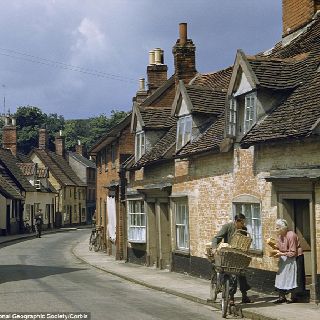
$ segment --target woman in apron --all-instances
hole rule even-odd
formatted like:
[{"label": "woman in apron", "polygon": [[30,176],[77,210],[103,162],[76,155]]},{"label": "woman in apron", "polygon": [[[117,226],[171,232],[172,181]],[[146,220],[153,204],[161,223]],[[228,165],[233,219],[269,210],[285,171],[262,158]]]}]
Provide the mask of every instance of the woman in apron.
[{"label": "woman in apron", "polygon": [[279,257],[279,269],[276,276],[275,282],[275,286],[279,294],[279,299],[275,301],[275,303],[294,302],[286,299],[286,294],[293,291],[293,289],[297,288],[297,268],[296,257],[300,254],[302,254],[302,249],[301,249],[297,235],[292,231],[288,231],[287,221],[283,219],[278,219],[276,222],[276,231],[278,235],[277,242],[277,247],[278,251],[276,252],[275,257]]}]

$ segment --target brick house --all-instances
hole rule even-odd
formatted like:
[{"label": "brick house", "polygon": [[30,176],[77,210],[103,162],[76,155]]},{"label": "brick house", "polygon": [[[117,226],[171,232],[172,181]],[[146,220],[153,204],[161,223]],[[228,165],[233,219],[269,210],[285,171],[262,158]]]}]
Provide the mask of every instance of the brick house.
[{"label": "brick house", "polygon": [[68,163],[65,147],[65,137],[63,136],[61,131],[56,135],[55,142],[56,151],[54,152],[50,151],[48,147],[48,138],[46,129],[39,129],[39,147],[32,149],[28,155],[32,162],[37,164],[38,168],[42,169],[47,168],[48,172],[48,179],[53,188],[57,192],[54,205],[56,210],[53,222],[55,226],[68,225],[78,225],[86,222],[86,185],[76,174]]},{"label": "brick house", "polygon": [[[225,222],[230,221],[235,213],[242,212],[247,216],[248,228],[253,238],[252,251],[254,257],[248,272],[249,281],[256,290],[272,290],[277,267],[275,260],[265,254],[264,239],[273,234],[274,222],[279,217],[286,217],[291,228],[297,232],[305,252],[305,264],[311,300],[317,300],[319,296],[320,253],[319,166],[319,79],[319,52],[320,18],[316,13],[319,8],[319,1],[289,1],[283,0],[283,39],[269,51],[249,57],[239,49],[233,66],[211,74],[194,74],[188,79],[175,78],[175,97],[172,101],[166,122],[156,113],[159,135],[147,145],[147,131],[143,148],[136,148],[134,163],[127,166],[130,176],[127,192],[128,212],[129,221],[133,217],[132,227],[136,229],[135,241],[130,241],[130,223],[129,227],[128,260],[182,272],[208,277],[210,272],[210,266],[204,255],[205,245]],[[145,105],[149,101],[161,104],[161,95],[152,100],[156,92],[133,110],[134,132],[146,131],[154,110],[149,110]],[[182,39],[176,46],[189,42]],[[186,39],[186,33],[181,32],[180,37]],[[297,4],[301,10],[296,12]]]},{"label": "brick house", "polygon": [[122,168],[122,164],[131,157],[134,152],[134,136],[130,133],[131,113],[119,123],[113,127],[94,144],[89,151],[89,154],[93,156],[96,160],[96,225],[104,227],[104,232],[107,254],[112,255],[117,259],[123,259],[126,254],[123,245],[127,234],[123,231],[126,230],[125,207],[123,201],[124,197],[125,179],[124,172]]}]

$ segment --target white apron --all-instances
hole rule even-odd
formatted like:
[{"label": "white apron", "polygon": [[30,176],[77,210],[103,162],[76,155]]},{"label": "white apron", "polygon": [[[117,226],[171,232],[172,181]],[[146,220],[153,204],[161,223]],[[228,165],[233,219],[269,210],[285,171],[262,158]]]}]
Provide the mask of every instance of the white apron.
[{"label": "white apron", "polygon": [[280,256],[279,261],[279,269],[276,276],[275,283],[275,287],[278,289],[285,290],[289,290],[293,289],[297,287],[297,272],[296,257],[294,257]]}]

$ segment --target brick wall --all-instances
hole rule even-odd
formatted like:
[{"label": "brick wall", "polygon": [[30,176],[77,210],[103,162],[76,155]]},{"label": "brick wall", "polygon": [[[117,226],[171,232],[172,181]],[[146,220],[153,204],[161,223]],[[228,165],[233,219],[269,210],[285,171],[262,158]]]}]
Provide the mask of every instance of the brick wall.
[{"label": "brick wall", "polygon": [[284,36],[291,33],[296,30],[303,26],[311,20],[317,9],[319,9],[320,7],[319,1],[315,0],[283,0],[282,4],[283,16],[282,21],[283,19],[283,34]]},{"label": "brick wall", "polygon": [[2,138],[3,148],[8,149],[10,149],[13,155],[16,155],[17,153],[17,133],[16,126],[4,126],[3,129]]}]

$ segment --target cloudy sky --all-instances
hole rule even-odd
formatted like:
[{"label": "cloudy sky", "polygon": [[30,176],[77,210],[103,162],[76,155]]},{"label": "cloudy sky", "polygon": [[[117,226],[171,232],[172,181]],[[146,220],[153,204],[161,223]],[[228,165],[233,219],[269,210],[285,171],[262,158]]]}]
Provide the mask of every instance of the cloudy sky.
[{"label": "cloudy sky", "polygon": [[40,0],[0,0],[0,113],[4,110],[4,95],[6,108],[14,113],[18,106],[30,105],[39,107],[45,113],[56,113],[68,119],[86,118],[103,114],[110,115],[111,110],[120,110],[129,111],[138,86],[138,79],[146,76],[149,50],[158,47],[163,48],[165,62],[168,66],[169,76],[173,73],[173,63],[172,48],[178,38],[179,22],[188,22],[188,38],[191,38],[196,46],[197,71],[206,73],[225,68],[233,63],[237,49],[241,47],[248,55],[269,49],[281,38],[281,0]]}]

